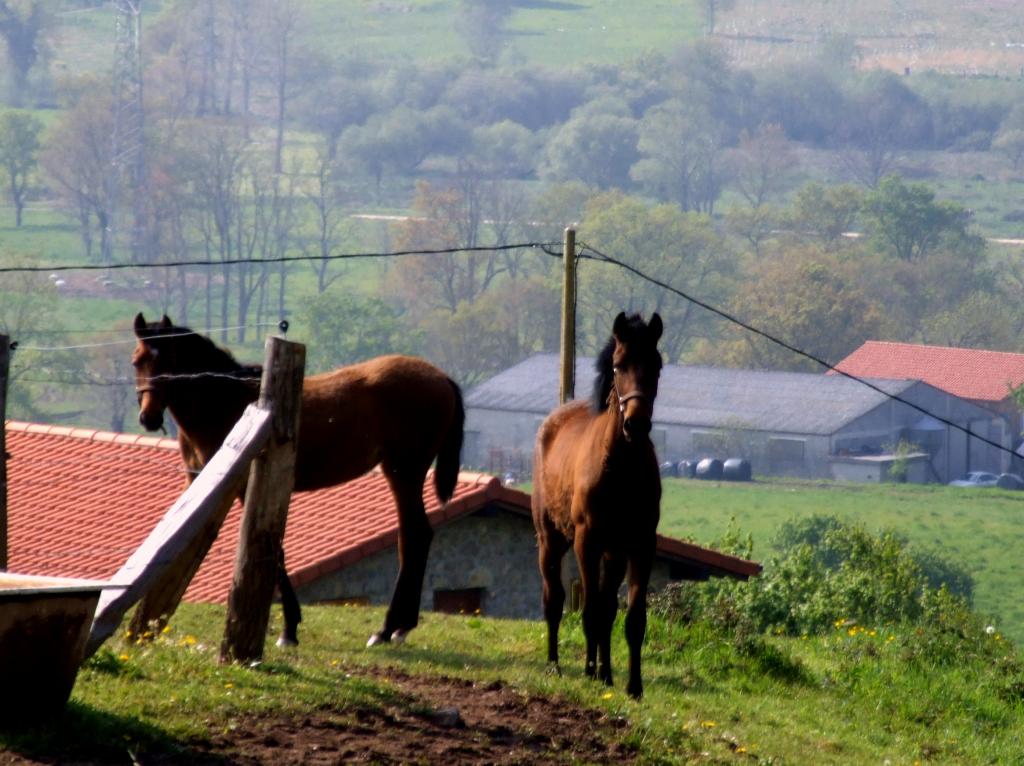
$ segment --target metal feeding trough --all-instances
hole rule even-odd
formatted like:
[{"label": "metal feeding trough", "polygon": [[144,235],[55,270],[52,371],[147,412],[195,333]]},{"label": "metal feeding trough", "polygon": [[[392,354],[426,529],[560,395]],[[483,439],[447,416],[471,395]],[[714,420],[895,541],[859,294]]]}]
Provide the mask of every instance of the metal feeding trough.
[{"label": "metal feeding trough", "polygon": [[0,572],[0,722],[46,718],[62,711],[70,695],[81,662],[100,593],[109,583],[74,579],[23,575]]}]

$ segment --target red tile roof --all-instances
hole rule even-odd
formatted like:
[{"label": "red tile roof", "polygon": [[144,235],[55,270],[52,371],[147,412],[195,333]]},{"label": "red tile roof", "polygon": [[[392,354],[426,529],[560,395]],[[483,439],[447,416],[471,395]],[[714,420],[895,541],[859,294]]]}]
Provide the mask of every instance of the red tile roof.
[{"label": "red tile roof", "polygon": [[835,366],[839,370],[856,376],[922,381],[934,387],[959,397],[978,401],[999,402],[1007,398],[1010,388],[1024,384],[1024,354],[879,341],[868,341]]},{"label": "red tile roof", "polygon": [[[184,488],[185,482],[175,440],[12,422],[7,423],[9,522],[9,571],[25,574],[109,579],[148,535]],[[388,485],[378,470],[338,487],[296,494],[291,502],[285,540],[288,568],[295,585],[307,583],[397,543],[397,519]],[[502,486],[497,477],[462,471],[452,500],[442,509],[428,480],[423,493],[429,521],[435,526],[495,503],[528,515],[531,500],[525,493]],[[185,594],[187,601],[226,603],[232,578],[242,510],[237,501],[208,555]],[[663,554],[714,573],[745,577],[758,574],[761,566],[659,536],[659,548]]]}]

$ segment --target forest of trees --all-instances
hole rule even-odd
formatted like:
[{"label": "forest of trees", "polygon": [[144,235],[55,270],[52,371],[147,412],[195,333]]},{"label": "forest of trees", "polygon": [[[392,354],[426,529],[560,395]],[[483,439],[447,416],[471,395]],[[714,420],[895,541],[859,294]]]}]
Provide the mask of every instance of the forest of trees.
[{"label": "forest of trees", "polygon": [[[51,30],[59,21],[42,0],[0,1],[6,107],[0,111],[0,181],[14,227],[22,226],[26,204],[45,200],[73,222],[81,248],[73,260],[167,262],[205,258],[217,266],[150,270],[142,306],[198,327],[237,328],[219,339],[240,345],[258,339],[245,327],[289,315],[310,345],[309,364],[317,370],[381,352],[404,351],[426,355],[470,385],[537,351],[558,347],[559,264],[536,249],[418,257],[380,262],[375,284],[350,285],[350,271],[329,257],[359,250],[350,217],[355,211],[400,210],[409,217],[388,229],[381,249],[418,250],[560,241],[563,226],[576,221],[580,240],[824,359],[836,362],[868,338],[1021,350],[1024,269],[1017,258],[998,256],[972,226],[970,210],[939,198],[926,183],[900,175],[911,152],[990,153],[1015,170],[1024,158],[1024,109],[997,87],[980,92],[945,77],[856,70],[856,45],[829,44],[816,59],[752,71],[735,68],[711,38],[682,42],[672,55],[647,53],[625,64],[554,69],[503,63],[500,48],[511,2],[461,3],[469,55],[426,61],[325,52],[305,43],[316,23],[313,5],[299,0],[169,0],[146,22],[143,44],[146,160],[143,199],[114,199],[110,179],[113,90],[109,77],[55,69]],[[667,322],[663,348],[669,361],[782,369],[815,369],[807,360],[742,331],[662,289],[610,266],[587,262],[582,266],[579,303],[580,351],[592,352],[607,335],[609,317],[619,310],[659,311]],[[2,329],[16,335],[43,314],[12,307],[0,309]],[[139,211],[131,238],[110,223],[113,209]],[[54,299],[49,281],[2,288],[36,294],[39,308]],[[311,261],[289,264],[248,262],[304,254]],[[32,260],[33,253],[5,252],[6,262]],[[92,376],[109,375],[103,361],[96,359]]]}]

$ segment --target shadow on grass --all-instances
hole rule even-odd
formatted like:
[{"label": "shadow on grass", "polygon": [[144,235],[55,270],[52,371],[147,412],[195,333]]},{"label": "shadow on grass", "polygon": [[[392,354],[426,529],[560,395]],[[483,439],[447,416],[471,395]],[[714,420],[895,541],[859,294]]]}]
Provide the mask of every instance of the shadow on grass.
[{"label": "shadow on grass", "polygon": [[0,724],[0,749],[8,754],[38,761],[57,763],[120,764],[142,762],[160,764],[197,764],[201,766],[217,766],[230,762],[227,758],[203,750],[200,743],[183,742],[170,736],[157,727],[134,718],[106,713],[76,702],[70,702],[62,714],[49,721],[32,724]]}]

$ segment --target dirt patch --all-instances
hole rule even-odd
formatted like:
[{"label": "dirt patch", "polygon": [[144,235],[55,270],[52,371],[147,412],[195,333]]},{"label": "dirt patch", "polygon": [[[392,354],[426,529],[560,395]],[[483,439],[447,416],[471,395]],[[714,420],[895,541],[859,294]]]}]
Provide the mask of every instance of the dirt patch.
[{"label": "dirt patch", "polygon": [[[372,670],[367,677],[387,679],[395,700],[376,709],[314,711],[299,718],[264,716],[235,719],[229,731],[211,736],[209,741],[191,744],[180,753],[139,754],[137,762],[147,766],[189,763],[206,765],[301,764],[317,765],[352,764],[494,764],[503,766],[583,762],[599,764],[630,764],[636,757],[631,748],[613,740],[629,725],[624,721],[562,700],[524,694],[499,681],[483,685],[461,679],[413,676],[400,671]],[[15,766],[55,763],[47,758],[25,758],[9,752],[0,752],[0,764]],[[113,762],[87,759],[75,762],[83,766]],[[124,754],[116,762],[126,763]]]},{"label": "dirt patch", "polygon": [[625,722],[560,701],[538,696],[526,696],[498,681],[484,685],[452,678],[424,678],[393,671],[385,676],[403,700],[380,710],[363,710],[344,716],[323,711],[298,721],[261,718],[240,722],[230,736],[214,738],[208,752],[224,756],[230,763],[321,764],[355,763],[378,764],[559,764],[577,761],[618,764],[633,761],[633,752],[610,740],[616,728],[625,727]]}]

